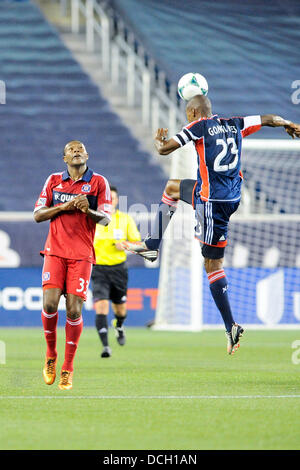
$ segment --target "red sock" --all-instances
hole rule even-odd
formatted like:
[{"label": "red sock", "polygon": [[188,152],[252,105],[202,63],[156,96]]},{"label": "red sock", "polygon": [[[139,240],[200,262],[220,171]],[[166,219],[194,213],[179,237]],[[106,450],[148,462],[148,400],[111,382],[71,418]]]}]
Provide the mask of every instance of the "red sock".
[{"label": "red sock", "polygon": [[67,317],[65,330],[66,334],[65,357],[64,364],[63,362],[62,370],[73,371],[73,363],[75,356],[80,337],[83,329],[83,321],[82,317],[72,320]]},{"label": "red sock", "polygon": [[170,196],[168,196],[166,192],[164,192],[161,200],[164,204],[177,208],[178,202],[179,201],[175,199]]},{"label": "red sock", "polygon": [[46,356],[49,357],[57,357],[56,342],[56,332],[58,317],[58,312],[52,313],[54,314],[49,314],[43,310],[41,315],[44,331],[45,338],[47,343],[47,349]]}]

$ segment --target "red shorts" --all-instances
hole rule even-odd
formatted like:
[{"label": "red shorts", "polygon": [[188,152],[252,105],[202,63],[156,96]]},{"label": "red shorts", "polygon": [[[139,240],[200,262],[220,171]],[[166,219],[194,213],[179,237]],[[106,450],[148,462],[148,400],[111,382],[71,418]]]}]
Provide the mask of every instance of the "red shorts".
[{"label": "red shorts", "polygon": [[76,295],[86,300],[87,292],[90,280],[92,268],[92,263],[84,260],[75,260],[46,255],[44,258],[44,262],[42,276],[42,283],[43,289],[52,288],[60,288],[64,294],[71,294]]}]

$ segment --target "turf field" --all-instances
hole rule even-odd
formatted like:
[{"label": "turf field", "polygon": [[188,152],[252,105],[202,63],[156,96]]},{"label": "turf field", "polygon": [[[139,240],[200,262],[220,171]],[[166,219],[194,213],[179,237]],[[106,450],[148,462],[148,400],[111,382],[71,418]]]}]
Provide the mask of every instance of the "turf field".
[{"label": "turf field", "polygon": [[[6,365],[0,365],[1,388],[0,397],[0,449],[147,449],[300,449],[300,365],[294,365],[291,360],[293,340],[300,339],[300,331],[247,332],[240,349],[234,357],[225,354],[225,337],[223,331],[209,331],[201,333],[183,333],[155,332],[145,329],[127,329],[127,346],[121,348],[110,331],[113,356],[108,359],[99,359],[100,345],[95,329],[86,328],[82,335],[76,360],[72,391],[60,391],[56,384],[47,387],[43,382],[41,373],[44,357],[44,339],[40,329],[1,329],[0,339],[5,341],[7,350]],[[64,332],[62,328],[59,333],[60,366],[64,347]]]}]

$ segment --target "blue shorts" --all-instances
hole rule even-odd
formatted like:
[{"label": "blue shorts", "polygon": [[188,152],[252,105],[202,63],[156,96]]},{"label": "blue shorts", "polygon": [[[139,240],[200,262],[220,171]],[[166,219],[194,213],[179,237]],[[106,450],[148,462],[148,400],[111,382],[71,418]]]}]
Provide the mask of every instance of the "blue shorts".
[{"label": "blue shorts", "polygon": [[238,209],[239,201],[235,202],[210,202],[202,201],[197,194],[197,180],[186,179],[180,181],[180,199],[187,203],[192,205],[196,212],[196,220],[197,224],[195,228],[195,237],[199,240],[202,245],[202,255],[207,258],[214,259],[224,258],[225,247],[227,244],[228,224],[231,215]]},{"label": "blue shorts", "polygon": [[202,201],[198,196],[195,202],[196,220],[195,235],[202,245],[202,253],[204,257],[212,259],[218,259],[224,257],[225,248],[227,244],[228,227],[230,216],[238,209],[239,201],[235,202],[210,202]]}]

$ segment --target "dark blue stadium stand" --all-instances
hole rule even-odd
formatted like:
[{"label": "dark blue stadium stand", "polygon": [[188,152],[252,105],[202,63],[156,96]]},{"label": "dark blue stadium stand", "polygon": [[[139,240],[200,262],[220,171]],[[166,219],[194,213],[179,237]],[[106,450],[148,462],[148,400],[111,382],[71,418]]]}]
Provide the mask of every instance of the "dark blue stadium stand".
[{"label": "dark blue stadium stand", "polygon": [[107,177],[110,182],[118,187],[121,194],[128,195],[128,204],[143,203],[149,207],[151,203],[160,201],[165,179],[160,167],[154,163],[150,154],[141,150],[139,143],[112,110],[109,104],[101,95],[97,87],[85,73],[62,42],[54,28],[46,21],[38,7],[30,2],[12,2],[0,1],[0,79],[6,83],[6,104],[0,105],[0,134],[1,138],[0,153],[0,171],[1,175],[0,196],[0,210],[31,210],[47,176],[52,172],[61,171],[65,166],[62,157],[64,145],[69,141],[75,139],[83,141],[90,156],[89,164],[91,168]]},{"label": "dark blue stadium stand", "polygon": [[[207,78],[209,85],[209,96],[212,100],[214,112],[223,116],[276,113],[298,122],[300,105],[292,104],[291,95],[296,90],[291,88],[292,82],[299,79],[300,5],[299,0],[272,1],[250,0],[164,0],[160,3],[156,0],[109,0],[111,4],[125,21],[134,31],[137,37],[143,44],[146,50],[166,73],[169,80],[176,83],[183,74],[189,72],[200,72]],[[254,137],[274,138],[288,138],[282,130],[264,129]]]}]

